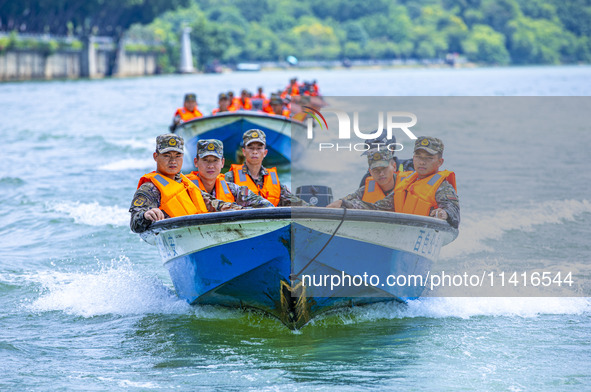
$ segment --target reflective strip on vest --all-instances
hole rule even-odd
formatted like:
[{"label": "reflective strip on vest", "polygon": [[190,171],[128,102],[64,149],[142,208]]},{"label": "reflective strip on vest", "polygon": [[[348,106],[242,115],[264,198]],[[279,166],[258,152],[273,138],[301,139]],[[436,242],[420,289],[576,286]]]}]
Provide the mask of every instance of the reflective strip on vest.
[{"label": "reflective strip on vest", "polygon": [[229,188],[226,182],[227,181],[221,180],[220,179],[220,183],[223,189],[224,193],[229,194],[230,192]]},{"label": "reflective strip on vest", "polygon": [[239,177],[240,182],[244,182],[246,181],[246,177],[245,173],[241,170],[238,171]]},{"label": "reflective strip on vest", "polygon": [[273,185],[277,185],[278,184],[278,180],[277,176],[275,172],[271,172],[270,175],[271,175],[272,183]]},{"label": "reflective strip on vest", "polygon": [[433,186],[441,177],[441,175],[437,173],[437,174],[432,177],[428,182],[428,185]]},{"label": "reflective strip on vest", "polygon": [[375,184],[376,184],[375,180],[373,180],[368,183],[368,187],[367,191],[370,192],[374,192],[375,190]]},{"label": "reflective strip on vest", "polygon": [[159,174],[158,173],[155,177],[154,175],[154,179],[161,183],[163,186],[167,186],[169,182],[163,177]]}]

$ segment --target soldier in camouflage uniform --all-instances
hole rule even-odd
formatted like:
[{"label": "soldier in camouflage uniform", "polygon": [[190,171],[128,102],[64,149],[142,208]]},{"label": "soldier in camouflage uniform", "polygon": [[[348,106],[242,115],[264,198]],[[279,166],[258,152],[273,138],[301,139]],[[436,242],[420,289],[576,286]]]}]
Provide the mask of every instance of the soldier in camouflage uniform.
[{"label": "soldier in camouflage uniform", "polygon": [[[393,134],[391,139],[387,139],[387,135],[383,135],[373,139],[366,139],[365,144],[369,146],[369,149],[361,154],[362,156],[367,155],[372,152],[376,149],[379,151],[389,149],[396,149],[396,139]],[[413,171],[414,169],[413,162],[412,158],[406,159],[402,159],[397,157],[394,151],[390,150],[394,161],[394,166],[396,169],[396,171]],[[360,182],[359,187],[363,186],[365,183],[365,179],[371,175],[368,170],[362,178]]]},{"label": "soldier in camouflage uniform", "polygon": [[[443,163],[442,155],[444,148],[443,142],[439,139],[432,137],[426,137],[422,136],[415,141],[415,145],[413,159],[414,167],[417,173],[417,180],[423,179],[435,174]],[[458,228],[460,221],[460,211],[459,200],[454,186],[445,179],[439,186],[435,194],[435,200],[437,204],[437,208],[433,208],[429,213],[430,216],[447,221],[451,226]],[[395,211],[394,198],[396,192],[400,191],[398,185],[381,200],[371,203],[364,202],[362,198],[365,191],[364,187],[342,199],[332,203],[331,207],[341,207],[357,209],[369,209],[378,210]],[[393,176],[407,176],[413,173],[405,172],[398,172]],[[374,155],[370,155],[368,160],[371,164]]]},{"label": "soldier in camouflage uniform", "polygon": [[[220,179],[218,178],[224,165],[223,150],[223,144],[220,140],[214,139],[209,139],[205,140],[199,140],[197,144],[197,154],[194,160],[194,165],[199,169],[186,176],[204,191],[209,193],[211,197],[216,198],[216,188]],[[260,196],[254,193],[246,186],[240,186],[234,183],[223,181],[232,195],[235,203],[244,207],[258,208],[265,207],[274,207],[272,203]],[[199,178],[203,185],[202,189],[199,183]],[[219,199],[223,198],[220,194]]]},{"label": "soldier in camouflage uniform", "polygon": [[[393,200],[393,196],[396,179],[396,170],[392,152],[386,149],[373,149],[366,152],[369,167],[368,172],[376,181],[377,185],[386,197]],[[363,200],[366,193],[365,184],[365,179],[362,186],[356,191],[340,199],[333,202],[326,207],[331,208],[337,208],[342,207],[352,209],[370,209],[375,210],[379,209],[375,204]]]},{"label": "soldier in camouflage uniform", "polygon": [[[413,161],[415,171],[417,175],[416,181],[429,177],[437,173],[444,173],[438,171],[444,161],[442,157],[444,149],[444,144],[440,139],[432,137],[420,136],[415,142]],[[455,175],[448,177],[453,179],[453,186],[446,178],[439,186],[435,194],[435,200],[438,206],[430,211],[429,216],[445,220],[452,226],[458,228],[460,221],[460,211],[459,200],[455,188]],[[394,198],[385,198],[375,203],[379,209],[394,211]],[[395,192],[399,191],[398,183]]]},{"label": "soldier in camouflage uniform", "polygon": [[[159,209],[161,202],[161,195],[159,190],[152,182],[148,181],[139,186],[135,193],[129,210],[131,214],[130,226],[132,231],[138,233],[142,232],[148,229],[152,222],[171,217],[165,212]],[[157,172],[168,178],[180,183],[183,176],[180,172],[182,165],[184,140],[180,137],[173,134],[165,134],[157,137],[156,142],[156,150],[153,155],[154,159],[157,163]],[[201,195],[209,212],[232,210],[238,210],[244,208],[234,203],[230,203],[215,199],[206,192],[201,191]]]},{"label": "soldier in camouflage uniform", "polygon": [[[271,172],[276,172],[276,168],[267,169],[261,164],[268,151],[266,148],[266,136],[263,131],[256,129],[252,129],[245,132],[243,136],[243,146],[242,150],[246,160],[243,165],[232,165],[231,169],[225,175],[225,180],[230,183],[239,183],[235,173],[241,174],[246,178],[252,180],[254,187],[258,188],[259,193],[263,189],[265,177],[274,174]],[[280,194],[277,206],[308,206],[309,204],[291,193],[285,185],[279,183],[280,189]],[[252,191],[253,189],[249,186]]]}]

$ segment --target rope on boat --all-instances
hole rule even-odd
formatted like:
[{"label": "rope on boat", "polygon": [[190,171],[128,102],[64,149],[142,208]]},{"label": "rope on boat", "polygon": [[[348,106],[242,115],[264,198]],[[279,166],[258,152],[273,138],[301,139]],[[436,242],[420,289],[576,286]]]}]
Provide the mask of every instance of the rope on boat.
[{"label": "rope on boat", "polygon": [[324,250],[332,240],[340,228],[344,221],[347,214],[347,208],[343,207],[344,212],[340,222],[335,230],[332,234],[331,236],[324,245],[310,261],[296,274],[291,274],[290,277],[291,280],[301,280],[298,277]]}]

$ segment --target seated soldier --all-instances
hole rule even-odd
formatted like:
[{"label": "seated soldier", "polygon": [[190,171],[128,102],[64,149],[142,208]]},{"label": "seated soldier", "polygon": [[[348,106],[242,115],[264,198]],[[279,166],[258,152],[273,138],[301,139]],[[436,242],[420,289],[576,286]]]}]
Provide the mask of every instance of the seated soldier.
[{"label": "seated soldier", "polygon": [[291,114],[290,110],[289,109],[285,108],[284,102],[281,98],[277,97],[273,97],[270,101],[270,106],[269,104],[271,111],[268,113],[272,114],[282,116],[289,118]]},{"label": "seated soldier", "polygon": [[242,151],[245,158],[245,163],[241,165],[233,164],[230,169],[225,175],[226,181],[247,187],[256,194],[260,195],[269,201],[275,206],[294,206],[309,205],[306,202],[293,195],[286,186],[280,183],[276,168],[265,168],[262,164],[264,158],[268,152],[266,148],[266,136],[264,132],[258,129],[252,129],[245,132],[243,136],[243,146]]},{"label": "seated soldier", "polygon": [[221,170],[224,166],[223,149],[223,144],[220,140],[214,139],[209,139],[205,140],[199,140],[197,144],[197,153],[194,159],[194,163],[198,170],[190,173],[187,177],[201,189],[209,194],[214,198],[228,202],[233,202],[244,207],[250,207],[254,208],[265,207],[274,207],[272,203],[260,196],[252,192],[248,187],[225,181],[224,175],[221,174]]},{"label": "seated soldier", "polygon": [[428,216],[445,220],[452,226],[458,228],[460,221],[460,209],[456,186],[455,173],[447,170],[439,171],[444,161],[442,157],[444,145],[440,139],[432,137],[421,136],[415,142],[413,161],[415,171],[400,173],[400,179],[396,185],[393,198],[386,198],[376,203],[380,209],[394,210],[396,212]]},{"label": "seated soldier", "polygon": [[234,111],[243,109],[241,104],[240,97],[235,97],[233,91],[229,90],[231,91],[226,92],[230,102],[228,109],[231,111]]},{"label": "seated soldier", "polygon": [[[444,161],[442,157],[444,146],[439,138],[421,136],[415,142],[413,161],[415,172],[408,171],[395,173],[395,183],[394,190],[387,193],[385,197],[372,203],[360,200],[359,193],[361,189],[345,198],[331,203],[330,207],[360,208],[384,210],[403,213],[429,216],[445,220],[452,226],[458,228],[460,220],[460,210],[458,197],[456,192],[455,175],[452,171],[438,171]],[[378,155],[369,156],[370,161]],[[347,198],[352,195],[356,197]]]},{"label": "seated soldier", "polygon": [[197,99],[196,95],[192,93],[185,94],[184,102],[184,106],[176,110],[173,118],[173,122],[169,128],[172,132],[177,128],[180,123],[186,122],[195,118],[203,117],[203,114],[197,109]]},{"label": "seated soldier", "polygon": [[326,207],[331,208],[337,208],[341,207],[353,209],[378,209],[374,203],[387,197],[392,197],[396,181],[396,171],[392,154],[390,151],[382,149],[374,149],[367,152],[370,177],[366,177],[363,185],[356,191],[340,199],[333,202]]},{"label": "seated soldier", "polygon": [[240,95],[239,102],[242,110],[252,110],[253,106],[251,101],[250,94],[245,88],[241,92],[241,97]]},{"label": "seated soldier", "polygon": [[182,138],[173,134],[165,134],[157,137],[156,142],[156,151],[152,154],[157,166],[156,171],[144,175],[140,180],[130,208],[131,217],[130,226],[132,231],[138,233],[146,231],[152,222],[173,217],[204,213],[217,211],[238,210],[244,207],[235,204],[216,199],[207,193],[202,191],[190,180],[180,173],[183,161],[183,152],[184,142]]},{"label": "seated soldier", "polygon": [[[367,155],[371,151],[375,149],[380,150],[387,149],[391,149],[392,154],[394,162],[395,171],[399,172],[406,171],[412,171],[414,170],[412,158],[406,159],[401,159],[397,158],[393,149],[396,149],[396,139],[394,135],[390,140],[385,135],[373,139],[369,139],[365,140],[365,144],[370,146],[370,149],[361,155]],[[364,186],[366,178],[370,176],[369,169],[361,180],[359,186]]]},{"label": "seated soldier", "polygon": [[227,94],[223,93],[220,93],[218,97],[218,108],[213,109],[212,114],[213,115],[217,115],[215,114],[226,112],[235,111],[235,109],[231,108],[230,105],[230,100]]}]

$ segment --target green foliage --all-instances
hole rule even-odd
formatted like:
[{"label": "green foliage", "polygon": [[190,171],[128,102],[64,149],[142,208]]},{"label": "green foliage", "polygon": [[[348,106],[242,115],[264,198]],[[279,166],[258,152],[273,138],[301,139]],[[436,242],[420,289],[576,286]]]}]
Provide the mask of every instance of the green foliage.
[{"label": "green foliage", "polygon": [[27,38],[20,36],[14,31],[7,36],[0,36],[0,53],[3,53],[8,50],[26,51],[31,50],[37,51],[47,56],[56,53],[57,51],[72,50],[79,50],[82,48],[82,44],[80,40],[74,39],[58,40],[41,37],[41,38]]},{"label": "green foliage", "polygon": [[190,0],[90,0],[78,1],[56,0],[21,0],[17,1],[0,2],[0,14],[3,20],[2,27],[10,29],[19,28],[21,32],[46,33],[65,35],[73,31],[80,34],[87,34],[92,33],[115,36],[121,34],[134,23],[148,23],[164,11],[188,4]]},{"label": "green foliage", "polygon": [[527,63],[552,64],[556,64],[560,63],[562,51],[568,52],[569,45],[573,44],[572,37],[561,29],[561,27],[548,20],[540,19],[533,19],[526,17],[521,17],[509,23],[510,34],[509,37],[510,41],[509,46],[511,55],[514,62],[522,64]]},{"label": "green foliage", "polygon": [[300,24],[291,30],[292,36],[296,43],[295,47],[299,55],[304,58],[315,59],[334,59],[338,57],[341,51],[338,39],[333,28],[318,22]]},{"label": "green foliage", "polygon": [[[0,29],[12,29],[25,23],[28,30],[61,34],[86,34],[92,32],[121,38],[124,32],[138,42],[145,41],[147,46],[164,52],[159,61],[164,73],[177,69],[180,56],[180,35],[183,27],[191,27],[192,47],[196,65],[200,68],[214,61],[233,63],[244,61],[285,60],[286,56],[293,55],[301,60],[443,58],[452,51],[478,63],[501,64],[557,63],[591,61],[591,0],[372,0],[298,0],[93,0],[74,2],[62,0],[0,2]],[[0,39],[0,51],[10,47],[30,47],[38,43],[14,42],[5,37]],[[61,48],[46,42],[43,50],[50,53]],[[128,45],[128,50],[149,50],[142,44]]]},{"label": "green foliage", "polygon": [[469,60],[477,62],[482,62],[505,65],[509,63],[510,57],[505,45],[505,40],[502,34],[493,30],[489,25],[474,25],[467,38],[462,42],[463,50]]}]

